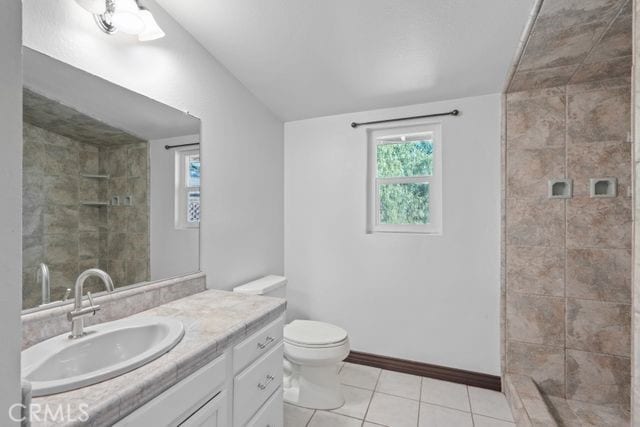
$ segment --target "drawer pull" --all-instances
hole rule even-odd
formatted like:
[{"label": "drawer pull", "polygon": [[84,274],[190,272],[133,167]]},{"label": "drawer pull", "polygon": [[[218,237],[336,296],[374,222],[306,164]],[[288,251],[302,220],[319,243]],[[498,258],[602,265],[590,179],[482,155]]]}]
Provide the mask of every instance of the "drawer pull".
[{"label": "drawer pull", "polygon": [[267,336],[264,343],[257,343],[257,347],[260,349],[264,349],[268,346],[267,345],[274,341],[274,338],[270,336]]},{"label": "drawer pull", "polygon": [[267,374],[266,379],[264,383],[258,383],[257,387],[261,390],[265,390],[270,382],[274,380],[275,378],[275,377],[269,374]]}]

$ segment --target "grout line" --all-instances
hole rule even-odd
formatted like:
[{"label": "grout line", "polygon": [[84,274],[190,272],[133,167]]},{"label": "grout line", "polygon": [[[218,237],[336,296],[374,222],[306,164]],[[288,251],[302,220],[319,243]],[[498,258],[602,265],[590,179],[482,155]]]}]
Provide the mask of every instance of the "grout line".
[{"label": "grout line", "polygon": [[[564,375],[563,394],[566,398],[567,386],[567,347],[566,349],[567,339],[568,309],[567,290],[567,279],[568,257],[567,240],[568,224],[567,211],[569,202],[567,198],[564,202],[564,246],[563,250],[564,254],[563,284],[564,306],[564,314],[563,319],[564,323],[563,346],[563,371]],[[564,85],[565,92],[564,96],[565,100],[564,140],[564,159],[565,179],[569,174],[568,130],[569,118],[569,96],[568,85]],[[578,69],[582,67],[582,63],[576,70],[567,83],[571,81]],[[591,54],[591,50],[584,59],[583,62]],[[608,28],[602,35],[600,41],[608,30]]]},{"label": "grout line", "polygon": [[471,414],[472,426],[475,426],[475,422],[474,417],[473,408],[471,404],[470,393],[469,388],[470,387],[466,386],[466,392],[469,405],[469,413]]},{"label": "grout line", "polygon": [[313,410],[311,417],[309,419],[305,425],[305,427],[308,427],[314,417],[317,412],[317,410]]},{"label": "grout line", "polygon": [[598,37],[596,42],[592,45],[587,54],[579,64],[568,80],[566,85],[570,85],[572,80],[580,69],[585,65],[587,60],[596,49],[596,48],[600,46],[604,38],[608,33],[613,26],[617,19],[622,13],[626,5],[630,0],[622,0],[618,6],[617,12],[612,13],[613,16],[606,26],[601,35]]},{"label": "grout line", "polygon": [[375,385],[369,401],[369,403],[363,417],[363,422],[366,421],[367,416],[374,396],[376,392],[376,389],[380,379],[382,373],[382,369],[379,370],[378,376],[376,380],[376,384]]},{"label": "grout line", "polygon": [[418,411],[417,425],[419,426],[420,424],[420,417],[422,405],[422,389],[424,378],[425,377],[420,377],[419,386],[420,387],[419,392]]}]

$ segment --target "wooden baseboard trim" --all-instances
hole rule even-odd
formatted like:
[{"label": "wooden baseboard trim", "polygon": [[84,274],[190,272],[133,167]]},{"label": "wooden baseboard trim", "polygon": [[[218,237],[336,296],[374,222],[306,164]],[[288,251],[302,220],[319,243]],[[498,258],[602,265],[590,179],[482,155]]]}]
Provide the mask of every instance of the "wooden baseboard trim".
[{"label": "wooden baseboard trim", "polygon": [[345,362],[369,366],[410,374],[473,386],[497,391],[501,391],[501,378],[497,376],[441,366],[419,362],[377,355],[363,352],[351,351]]}]

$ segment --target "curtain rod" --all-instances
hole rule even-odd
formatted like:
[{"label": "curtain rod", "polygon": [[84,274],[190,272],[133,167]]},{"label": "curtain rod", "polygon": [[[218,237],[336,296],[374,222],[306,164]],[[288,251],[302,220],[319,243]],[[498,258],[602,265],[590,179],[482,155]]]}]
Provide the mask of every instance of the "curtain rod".
[{"label": "curtain rod", "polygon": [[200,143],[189,143],[189,144],[171,145],[166,145],[163,147],[167,150],[174,148],[190,146],[200,145]]},{"label": "curtain rod", "polygon": [[416,116],[398,118],[382,120],[366,122],[359,123],[355,122],[352,122],[351,125],[352,128],[357,128],[358,126],[376,124],[407,120],[426,118],[451,115],[452,116],[458,116],[460,113],[460,111],[456,109],[448,112]]}]

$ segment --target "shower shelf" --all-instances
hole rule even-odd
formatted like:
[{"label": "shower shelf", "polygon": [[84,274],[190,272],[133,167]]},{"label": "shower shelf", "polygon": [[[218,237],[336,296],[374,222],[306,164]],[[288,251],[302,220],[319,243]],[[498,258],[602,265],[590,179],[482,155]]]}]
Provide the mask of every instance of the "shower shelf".
[{"label": "shower shelf", "polygon": [[91,174],[81,173],[80,175],[83,177],[87,178],[96,179],[109,179],[110,177],[110,175],[106,174]]},{"label": "shower shelf", "polygon": [[81,204],[79,205],[86,206],[90,206],[99,207],[104,206],[108,206],[111,204],[108,202],[96,201],[90,202],[92,201],[84,201],[79,203]]}]

